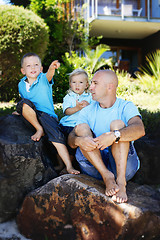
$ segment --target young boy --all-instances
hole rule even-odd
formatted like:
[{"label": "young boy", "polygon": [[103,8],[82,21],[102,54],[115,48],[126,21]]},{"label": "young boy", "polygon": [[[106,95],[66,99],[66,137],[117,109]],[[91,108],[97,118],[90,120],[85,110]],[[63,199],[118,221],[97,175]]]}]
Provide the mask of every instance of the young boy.
[{"label": "young boy", "polygon": [[75,174],[79,174],[79,171],[75,170],[72,165],[67,148],[65,144],[64,137],[60,129],[57,116],[54,111],[54,108],[52,94],[53,77],[56,69],[60,68],[60,63],[56,60],[52,62],[48,69],[47,73],[42,73],[43,68],[42,66],[40,57],[34,53],[28,53],[23,56],[21,63],[21,72],[26,76],[21,79],[18,85],[20,95],[21,95],[22,99],[17,105],[17,113],[22,114],[25,119],[32,124],[32,126],[36,129],[36,133],[30,138],[35,141],[39,141],[42,136],[46,134],[48,138],[56,148],[59,155],[65,164],[68,173]]}]

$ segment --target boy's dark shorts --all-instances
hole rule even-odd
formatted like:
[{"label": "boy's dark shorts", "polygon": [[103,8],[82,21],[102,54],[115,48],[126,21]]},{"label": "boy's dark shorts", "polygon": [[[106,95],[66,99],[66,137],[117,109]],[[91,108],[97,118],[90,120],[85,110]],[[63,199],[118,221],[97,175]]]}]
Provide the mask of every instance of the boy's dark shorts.
[{"label": "boy's dark shorts", "polygon": [[38,111],[35,106],[30,100],[23,98],[17,105],[17,112],[22,115],[22,111],[23,105],[24,103],[28,105],[36,112],[37,118],[42,126],[46,135],[47,135],[49,141],[58,143],[65,144],[66,146],[65,139],[64,134],[63,134],[59,125],[59,123],[57,119],[44,112]]}]

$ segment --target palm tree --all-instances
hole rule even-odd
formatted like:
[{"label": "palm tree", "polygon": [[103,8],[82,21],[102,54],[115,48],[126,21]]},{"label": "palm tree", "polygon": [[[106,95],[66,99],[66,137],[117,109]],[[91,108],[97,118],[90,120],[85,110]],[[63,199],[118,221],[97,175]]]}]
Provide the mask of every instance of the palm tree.
[{"label": "palm tree", "polygon": [[92,74],[96,72],[97,70],[106,65],[108,65],[110,68],[112,65],[112,60],[111,58],[107,59],[102,57],[103,53],[107,52],[105,51],[110,51],[110,47],[106,45],[102,44],[101,44],[97,46],[95,50],[88,48],[85,50],[84,51],[86,66],[89,73]]},{"label": "palm tree", "polygon": [[95,49],[95,50],[88,47],[84,51],[81,55],[78,53],[72,52],[72,54],[70,57],[68,53],[65,54],[65,56],[70,65],[71,65],[75,68],[81,68],[86,70],[90,78],[91,77],[95,72],[96,71],[102,67],[106,67],[104,66],[107,65],[110,67],[112,67],[112,58],[107,59],[102,57],[103,53],[107,52],[105,51],[110,51],[110,47],[106,45],[102,44],[99,44]]}]

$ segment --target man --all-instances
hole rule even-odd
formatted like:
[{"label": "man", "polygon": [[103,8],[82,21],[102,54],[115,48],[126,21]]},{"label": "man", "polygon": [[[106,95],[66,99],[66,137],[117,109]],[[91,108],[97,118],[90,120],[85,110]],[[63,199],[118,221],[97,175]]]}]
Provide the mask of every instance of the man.
[{"label": "man", "polygon": [[145,135],[144,126],[137,108],[133,103],[116,97],[116,92],[118,84],[118,79],[115,73],[110,70],[100,70],[94,74],[90,88],[92,95],[92,97],[95,102],[81,110],[77,124],[73,131],[70,134],[68,140],[69,145],[73,148],[79,147],[76,153],[76,158],[79,163],[82,172],[96,178],[100,179],[102,178],[106,186],[105,194],[112,197],[113,200],[119,203],[125,202],[127,201],[126,182],[132,178],[139,168],[139,160],[132,142]]}]

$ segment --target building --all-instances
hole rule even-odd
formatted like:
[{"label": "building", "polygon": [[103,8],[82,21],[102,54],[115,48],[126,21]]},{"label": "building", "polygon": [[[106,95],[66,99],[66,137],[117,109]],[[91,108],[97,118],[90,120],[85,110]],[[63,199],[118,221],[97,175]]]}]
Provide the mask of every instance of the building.
[{"label": "building", "polygon": [[[103,37],[101,42],[106,44],[111,47],[111,51],[115,59],[115,63],[120,67],[118,68],[124,69],[132,73],[137,70],[138,66],[144,63],[146,54],[160,48],[160,0],[74,0],[73,3],[74,9],[80,9],[84,3],[86,7],[85,18],[90,25],[90,29],[89,36],[98,36],[102,35]],[[110,53],[106,53],[106,56]]]}]

